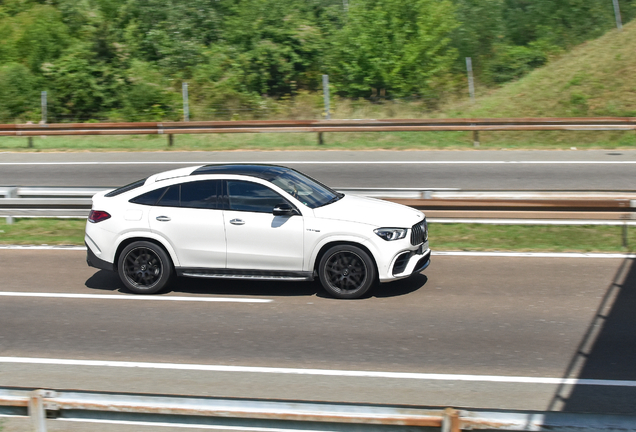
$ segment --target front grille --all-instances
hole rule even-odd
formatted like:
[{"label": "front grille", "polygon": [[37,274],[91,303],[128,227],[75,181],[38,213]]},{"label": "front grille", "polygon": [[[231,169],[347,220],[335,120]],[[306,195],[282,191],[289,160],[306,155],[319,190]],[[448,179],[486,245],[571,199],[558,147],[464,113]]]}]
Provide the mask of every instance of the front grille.
[{"label": "front grille", "polygon": [[428,239],[428,235],[427,224],[426,219],[425,219],[419,223],[412,226],[411,231],[411,244],[415,246],[420,244],[424,242]]}]

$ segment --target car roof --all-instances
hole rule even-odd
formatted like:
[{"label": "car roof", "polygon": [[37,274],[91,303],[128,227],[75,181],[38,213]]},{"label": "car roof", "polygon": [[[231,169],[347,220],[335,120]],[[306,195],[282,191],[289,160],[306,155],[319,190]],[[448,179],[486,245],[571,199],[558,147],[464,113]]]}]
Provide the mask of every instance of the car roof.
[{"label": "car roof", "polygon": [[269,181],[281,174],[292,172],[296,172],[293,169],[281,166],[262,164],[220,164],[216,165],[208,165],[202,166],[194,170],[190,175],[224,174],[237,175],[242,175],[254,177]]}]

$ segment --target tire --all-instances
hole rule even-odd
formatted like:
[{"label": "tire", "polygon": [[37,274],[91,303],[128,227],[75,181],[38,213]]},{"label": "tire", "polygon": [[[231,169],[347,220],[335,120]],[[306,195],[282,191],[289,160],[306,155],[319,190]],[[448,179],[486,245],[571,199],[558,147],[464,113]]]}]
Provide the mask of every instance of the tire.
[{"label": "tire", "polygon": [[331,295],[337,298],[350,299],[358,298],[364,295],[372,286],[376,282],[377,274],[374,263],[369,254],[360,248],[350,245],[337,245],[327,250],[320,260],[318,271],[320,281],[325,290]]},{"label": "tire", "polygon": [[143,241],[138,241],[130,244],[124,248],[119,257],[118,262],[118,273],[121,280],[128,289],[137,294],[153,294],[158,292],[165,288],[169,283],[173,274],[172,262],[163,248],[154,243]]}]

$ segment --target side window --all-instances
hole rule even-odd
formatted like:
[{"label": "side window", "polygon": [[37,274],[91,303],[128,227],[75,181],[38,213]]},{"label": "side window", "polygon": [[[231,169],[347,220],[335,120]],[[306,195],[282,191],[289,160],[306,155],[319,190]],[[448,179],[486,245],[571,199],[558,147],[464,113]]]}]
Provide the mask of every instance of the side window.
[{"label": "side window", "polygon": [[287,202],[281,195],[269,188],[260,184],[244,181],[235,181],[227,180],[228,189],[229,205],[231,210],[271,213],[276,205]]},{"label": "side window", "polygon": [[205,180],[186,183],[181,185],[181,207],[211,209],[218,209],[223,207],[220,204],[218,196],[220,191],[221,184],[221,180]]},{"label": "side window", "polygon": [[163,187],[146,193],[138,196],[129,200],[129,202],[138,204],[149,205],[155,205],[169,187]]},{"label": "side window", "polygon": [[157,205],[161,206],[170,207],[178,207],[180,204],[180,185],[174,185],[169,187],[169,188],[157,204]]}]

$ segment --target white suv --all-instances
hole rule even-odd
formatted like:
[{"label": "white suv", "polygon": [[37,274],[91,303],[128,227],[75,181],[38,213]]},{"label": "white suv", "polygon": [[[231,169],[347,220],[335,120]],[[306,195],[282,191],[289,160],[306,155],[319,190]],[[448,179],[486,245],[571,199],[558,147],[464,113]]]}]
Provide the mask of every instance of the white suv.
[{"label": "white suv", "polygon": [[86,227],[87,262],[89,266],[118,272],[123,283],[133,292],[143,294],[155,293],[165,288],[175,276],[210,278],[298,281],[312,280],[317,276],[325,289],[337,298],[356,298],[362,296],[376,281],[383,282],[404,278],[423,270],[431,263],[426,219],[421,212],[408,207],[384,201],[339,193],[290,168],[268,165],[231,164],[198,166],[163,172],[115,190],[96,194]]}]

